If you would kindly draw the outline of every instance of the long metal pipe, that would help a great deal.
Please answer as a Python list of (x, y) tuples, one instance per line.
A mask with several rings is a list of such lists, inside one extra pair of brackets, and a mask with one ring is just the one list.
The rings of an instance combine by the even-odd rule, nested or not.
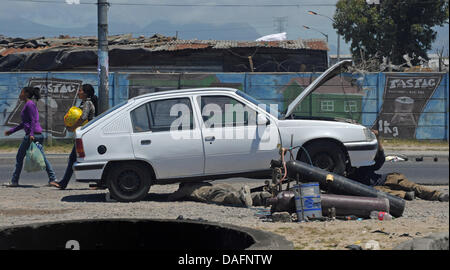
[(372, 211), (377, 211), (390, 212), (390, 207), (388, 198), (376, 198), (370, 197), (350, 196), (330, 194), (322, 194), (321, 197), (322, 212), (324, 216), (327, 216), (330, 209), (335, 208), (335, 212), (336, 216), (344, 216), (353, 215), (364, 218), (369, 218)]
[(405, 201), (402, 199), (384, 192), (379, 191), (371, 187), (336, 174), (331, 173), (303, 162), (290, 160), (286, 164), (289, 177), (294, 178), (299, 174), (301, 182), (319, 182), (321, 189), (329, 191), (327, 193), (342, 195), (349, 195), (367, 197), (387, 198), (389, 201), (390, 209), (389, 213), (395, 217), (400, 217), (403, 213), (405, 206)]
[[(363, 218), (369, 218), (372, 211), (378, 211), (389, 212), (390, 209), (389, 204), (389, 200), (386, 198), (379, 198), (367, 197), (351, 196), (328, 194), (321, 194), (321, 198), (322, 216), (328, 216), (330, 208), (335, 208), (335, 216), (343, 216), (354, 215)], [(294, 197), (295, 195), (293, 190), (280, 192), (275, 198), (270, 198), (268, 201), (269, 205), (272, 205), (271, 212), (285, 212), (295, 213), (296, 209)]]

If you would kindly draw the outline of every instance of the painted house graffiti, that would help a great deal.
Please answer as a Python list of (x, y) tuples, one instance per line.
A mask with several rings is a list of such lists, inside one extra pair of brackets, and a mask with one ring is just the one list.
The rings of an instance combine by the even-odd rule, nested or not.
[[(342, 77), (335, 77), (331, 79), (317, 89), (304, 99), (294, 112), (295, 116), (302, 117), (318, 117), (341, 118), (351, 119), (361, 124), (362, 106), (362, 101), (364, 94), (358, 86), (351, 84), (351, 76)], [(314, 78), (293, 78), (290, 83), (283, 91), (283, 95), (285, 102), (284, 110), (286, 110), (287, 106), (307, 87)]]
[(441, 81), (442, 75), (399, 75), (387, 74), (383, 97), (383, 104), (377, 119), (372, 127), (379, 130), (383, 137), (390, 138), (414, 138), (420, 117), (423, 112), (425, 107), (435, 92)]
[[(39, 113), (40, 124), (44, 132), (48, 132), (57, 137), (65, 137), (66, 129), (64, 126), (64, 116), (71, 106), (75, 104), (78, 91), (83, 81), (78, 80), (53, 79), (32, 78), (28, 82), (28, 86), (33, 87), (39, 87), (41, 94), (41, 99), (37, 102), (37, 106)], [(15, 126), (21, 124), (21, 112), (25, 103), (18, 100), (17, 100), (16, 105), (7, 119), (4, 126)]]

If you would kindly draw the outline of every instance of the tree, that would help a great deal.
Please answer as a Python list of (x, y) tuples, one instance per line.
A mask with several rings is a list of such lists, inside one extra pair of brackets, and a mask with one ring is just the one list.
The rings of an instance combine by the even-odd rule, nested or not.
[(436, 38), (437, 34), (432, 28), (435, 26), (441, 26), (445, 23), (448, 23), (449, 13), (449, 7), (448, 0), (381, 0), (379, 5), (368, 5), (365, 0), (339, 0), (336, 5), (336, 10), (333, 27), (343, 36), (346, 42), (351, 41), (351, 52), (356, 62), (369, 59), (376, 58), (381, 62), (383, 57), (387, 57), (393, 64), (398, 65), (404, 63), (403, 55), (408, 54), (410, 57), (415, 56), (412, 61), (415, 66), (418, 62), (418, 56), (428, 60), (427, 51), (430, 50), (433, 42)]

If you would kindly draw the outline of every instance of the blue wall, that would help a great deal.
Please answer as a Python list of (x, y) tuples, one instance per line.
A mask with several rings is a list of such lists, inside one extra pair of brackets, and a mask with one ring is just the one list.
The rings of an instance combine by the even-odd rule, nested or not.
[[(237, 88), (253, 96), (265, 104), (277, 104), (281, 110), (316, 77), (319, 73), (213, 73), (191, 74), (164, 74), (120, 73), (109, 74), (109, 104), (112, 106), (131, 97), (139, 94), (170, 89), (218, 86)], [(337, 80), (328, 82), (322, 90), (318, 91), (315, 102), (325, 99), (335, 98), (341, 88), (345, 87), (346, 94), (352, 96), (353, 100), (357, 100), (357, 110), (347, 118), (355, 117), (361, 124), (370, 127), (375, 127), (377, 120), (382, 118), (380, 114), (383, 110), (384, 98), (388, 98), (386, 86), (387, 77), (395, 75), (391, 73), (371, 73), (363, 76), (344, 74), (346, 80), (342, 81)], [(440, 78), (438, 84), (432, 90), (428, 89), (430, 95), (423, 102), (424, 106), (419, 111), (416, 107), (413, 113), (417, 114), (417, 120), (412, 132), (405, 135), (399, 135), (403, 138), (421, 139), (448, 140), (449, 136), (449, 104), (449, 77), (448, 73), (395, 73), (410, 78), (420, 78), (426, 75), (434, 75)], [(28, 85), (34, 80), (44, 80), (50, 84), (54, 84), (57, 89), (64, 89), (64, 83), (91, 83), (97, 91), (98, 78), (96, 73), (64, 73), (52, 72), (24, 73), (0, 73), (0, 139), (5, 139), (4, 131), (11, 127), (11, 118), (18, 104), (18, 98), (21, 88)], [(52, 96), (56, 103), (54, 113), (41, 119), (41, 125), (52, 125), (61, 127), (61, 118), (69, 108), (61, 102), (68, 99), (66, 95), (46, 92), (41, 90), (45, 99), (45, 95)], [(346, 116), (344, 108), (336, 107), (336, 111), (327, 116)], [(55, 138), (69, 138), (70, 134), (66, 132), (62, 134), (52, 133)], [(8, 138), (19, 138), (23, 136), (23, 132), (18, 132)], [(400, 136), (397, 134), (387, 132), (386, 137)], [(391, 114), (395, 113), (384, 108), (384, 113)], [(47, 118), (58, 119), (58, 124)], [(72, 98), (69, 102), (80, 102)], [(353, 83), (348, 82), (353, 78)]]

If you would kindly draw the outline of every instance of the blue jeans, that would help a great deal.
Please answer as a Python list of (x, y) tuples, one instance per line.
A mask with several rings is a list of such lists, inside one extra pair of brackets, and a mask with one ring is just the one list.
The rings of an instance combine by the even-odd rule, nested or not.
[[(19, 147), (18, 152), (16, 156), (16, 163), (15, 170), (12, 177), (11, 183), (18, 184), (20, 176), (23, 166), (23, 162), (26, 155), (26, 151), (27, 151), (31, 143), (30, 139), (28, 134), (23, 139), (23, 140)], [(39, 148), (43, 155), (46, 167), (46, 171), (48, 175), (49, 181), (55, 181), (56, 177), (53, 169), (46, 157), (43, 148), (43, 136), (40, 134), (35, 134), (34, 139), (35, 144)]]
[(73, 164), (76, 162), (77, 158), (75, 146), (74, 146), (69, 156), (68, 164), (64, 175), (62, 180), (59, 183), (60, 186), (66, 188), (73, 174)]

